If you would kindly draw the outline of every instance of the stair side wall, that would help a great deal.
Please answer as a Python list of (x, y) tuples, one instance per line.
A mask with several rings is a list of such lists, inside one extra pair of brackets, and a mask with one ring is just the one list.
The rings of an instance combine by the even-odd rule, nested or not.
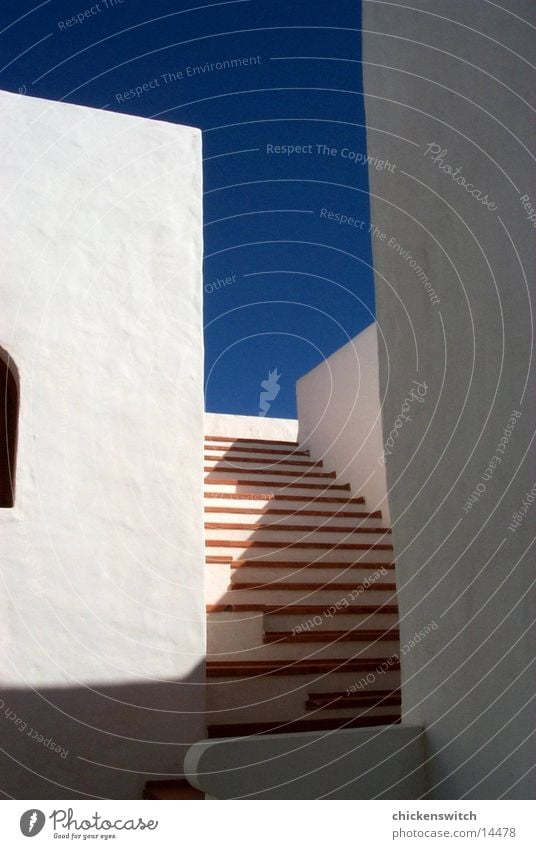
[[(536, 168), (531, 154), (533, 77), (535, 5), (527, 0), (501, 6), (452, 0), (420, 0), (411, 7), (367, 2), (363, 4), (363, 64), (368, 154), (373, 158), (369, 170), (377, 316), (386, 344), (379, 358), (385, 436), (390, 430), (415, 379), (423, 383), (421, 404), (415, 398), (387, 463), (400, 611), (403, 721), (426, 724), (430, 794), (436, 798), (534, 798), (534, 747), (529, 744), (534, 727), (534, 639), (530, 630), (536, 605), (531, 541), (534, 527), (534, 505), (514, 533), (508, 527), (534, 483), (534, 454), (529, 455), (535, 412), (534, 370), (526, 385), (531, 355), (531, 309), (525, 277), (536, 265), (534, 227), (522, 198), (536, 206)], [(436, 626), (423, 638), (414, 636), (435, 621)]]
[(276, 440), (297, 441), (298, 424), (296, 420), (257, 416), (247, 416), (208, 412), (204, 413), (204, 433), (211, 436), (257, 439), (262, 440)]
[(299, 441), (317, 459), (322, 459), (326, 468), (336, 469), (339, 481), (350, 482), (352, 493), (366, 496), (368, 511), (383, 510), (383, 525), (389, 525), (389, 508), (386, 482), (379, 382), (378, 344), (383, 341), (374, 322), (297, 382), (297, 399), (299, 422)]

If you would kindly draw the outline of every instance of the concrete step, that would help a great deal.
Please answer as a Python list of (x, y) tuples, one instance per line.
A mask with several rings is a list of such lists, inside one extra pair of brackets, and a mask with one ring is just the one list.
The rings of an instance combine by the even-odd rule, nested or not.
[[(238, 660), (238, 655), (249, 648), (257, 649), (269, 645), (276, 646), (275, 651), (285, 657), (298, 657), (300, 652), (304, 655), (311, 650), (315, 651), (325, 645), (336, 646), (341, 652), (348, 642), (350, 653), (358, 651), (367, 642), (377, 647), (382, 644), (382, 653), (394, 654), (397, 648), (390, 645), (398, 640), (398, 629), (352, 627), (348, 629), (333, 630), (336, 623), (330, 620), (330, 630), (324, 627), (312, 625), (300, 631), (265, 630), (265, 616), (260, 612), (221, 612), (209, 614), (207, 625), (207, 652), (211, 656), (221, 653), (236, 653)], [(290, 645), (297, 648), (296, 653), (288, 653), (286, 648)], [(271, 656), (275, 653), (272, 647)]]
[(386, 558), (392, 557), (393, 550), (391, 544), (382, 542), (355, 542), (333, 543), (328, 541), (322, 542), (293, 541), (289, 540), (274, 541), (266, 540), (251, 540), (237, 541), (221, 539), (206, 539), (206, 554), (220, 556), (231, 555), (233, 559), (240, 560), (248, 559), (277, 560), (281, 559), (306, 561), (312, 556), (319, 555), (322, 560), (340, 560), (346, 556), (358, 560), (360, 555), (369, 562), (384, 562)]
[(239, 613), (222, 612), (209, 614), (207, 618), (207, 652), (209, 656), (221, 652), (233, 653), (242, 651), (246, 647), (257, 647), (262, 645), (264, 640), (264, 615), (259, 612)]
[(230, 477), (240, 476), (256, 478), (260, 476), (272, 477), (277, 480), (281, 477), (299, 480), (304, 477), (321, 480), (326, 479), (333, 480), (337, 477), (333, 470), (327, 470), (311, 461), (307, 460), (282, 460), (269, 462), (254, 460), (247, 458), (232, 460), (205, 457), (204, 464), (204, 472), (211, 475), (222, 473)]
[(205, 479), (205, 496), (209, 492), (235, 493), (239, 495), (246, 493), (258, 494), (262, 493), (267, 501), (276, 496), (291, 496), (295, 495), (313, 497), (316, 501), (316, 496), (328, 497), (335, 496), (340, 497), (346, 493), (345, 503), (349, 500), (349, 485), (332, 483), (325, 481), (303, 477), (299, 479), (287, 476), (287, 481), (283, 476), (278, 478), (272, 475), (268, 476), (260, 475), (243, 477), (235, 473), (231, 474), (218, 472), (206, 475)]
[[(298, 473), (294, 470), (282, 469), (237, 469), (233, 467), (221, 466), (214, 469), (204, 465), (205, 474), (204, 478), (206, 486), (226, 479), (236, 483), (269, 484), (279, 488), (290, 485), (310, 487), (316, 484), (316, 489), (335, 485), (335, 472), (323, 472), (311, 471)], [(345, 490), (344, 484), (337, 484)]]
[[(232, 564), (228, 563), (205, 564), (205, 587), (207, 604), (228, 603), (247, 601), (257, 601), (261, 603), (284, 603), (292, 601), (296, 597), (307, 597), (322, 592), (318, 599), (312, 599), (311, 603), (326, 603), (346, 597), (350, 600), (373, 599), (378, 603), (386, 599), (394, 599), (396, 592), (392, 571), (369, 568), (363, 572), (353, 569), (340, 573), (336, 571), (312, 569), (306, 566), (301, 568), (299, 563), (294, 571), (290, 568), (283, 572), (277, 569), (231, 569)], [(243, 579), (249, 575), (249, 581)], [(371, 592), (377, 595), (371, 596)]]
[[(244, 678), (261, 678), (275, 676), (283, 676), (322, 675), (337, 672), (351, 672), (361, 675), (373, 672), (389, 659), (378, 655), (371, 657), (322, 659), (312, 658), (292, 660), (277, 657), (264, 660), (244, 661), (212, 661), (206, 664), (206, 673), (207, 679), (220, 678), (240, 680)], [(391, 666), (394, 670), (399, 668), (399, 661), (392, 659)]]
[(388, 690), (381, 690), (357, 692), (349, 694), (345, 691), (316, 693), (309, 693), (305, 709), (313, 711), (323, 710), (327, 711), (357, 709), (374, 706), (401, 706), (401, 689)]
[(385, 640), (381, 639), (366, 641), (332, 640), (305, 643), (291, 642), (258, 643), (241, 641), (237, 635), (237, 648), (230, 649), (220, 645), (206, 655), (209, 663), (216, 661), (240, 662), (245, 661), (270, 661), (275, 658), (282, 661), (290, 661), (294, 660), (302, 662), (332, 659), (367, 659), (395, 655), (399, 648), (399, 640)]
[[(375, 630), (360, 628), (354, 628), (350, 630), (329, 631), (314, 629), (300, 633), (293, 631), (273, 631), (265, 633), (263, 638), (264, 642), (278, 645), (278, 652), (284, 644), (309, 643), (322, 643), (338, 644), (342, 642), (372, 643), (377, 644), (378, 642), (387, 643), (399, 641), (399, 629), (383, 630), (379, 629)], [(384, 649), (390, 656), (391, 652), (389, 648)]]
[(358, 588), (353, 591), (332, 589), (328, 590), (269, 590), (263, 592), (259, 590), (230, 590), (213, 599), (207, 598), (207, 604), (228, 605), (236, 605), (253, 604), (274, 606), (307, 605), (313, 605), (321, 609), (326, 609), (333, 605), (349, 605), (349, 609), (356, 604), (371, 606), (377, 606), (385, 604), (396, 604), (396, 592), (392, 590), (386, 590), (376, 585), (365, 589)]
[[(374, 570), (382, 573), (387, 572), (392, 573), (388, 581), (393, 579), (395, 563), (386, 561), (380, 563), (373, 561), (366, 561), (361, 556), (357, 559), (335, 560), (326, 560), (315, 555), (315, 557), (298, 562), (293, 560), (282, 559), (265, 562), (261, 559), (254, 559), (236, 560), (230, 557), (225, 557), (225, 562), (229, 562), (234, 573), (238, 574), (240, 570), (248, 570), (248, 574), (253, 570), (278, 570), (279, 577), (287, 571), (295, 572), (300, 569), (312, 569), (311, 577), (316, 574), (316, 570), (343, 572), (350, 570), (357, 570), (361, 578), (361, 570)], [(216, 561), (207, 558), (207, 563)], [(247, 571), (240, 571), (241, 576)]]
[[(362, 686), (365, 692), (382, 689), (396, 689), (400, 687), (400, 674), (397, 669), (389, 668), (382, 672), (379, 664), (368, 672), (342, 671), (315, 674), (283, 675), (248, 678), (210, 678), (207, 685), (207, 722), (211, 724), (218, 722), (287, 720), (311, 715), (311, 711), (306, 708), (309, 692), (345, 692)], [(349, 708), (339, 712), (351, 717), (360, 710), (368, 711), (370, 706)], [(389, 706), (392, 713), (394, 706)]]
[[(260, 611), (239, 612), (227, 611), (221, 611), (208, 614), (207, 629), (207, 651), (210, 656), (219, 653), (234, 653), (238, 654), (251, 648), (260, 648), (267, 645), (276, 646), (276, 652), (281, 652), (281, 656), (297, 657), (319, 649), (325, 644), (335, 646), (339, 650), (350, 655), (368, 642), (376, 647), (383, 646), (381, 651), (390, 655), (395, 653), (398, 638), (398, 630), (394, 627), (377, 627), (377, 617), (369, 617), (369, 622), (364, 625), (356, 624), (355, 617), (349, 617), (353, 623), (344, 629), (339, 624), (340, 616), (336, 619), (325, 617), (318, 623), (304, 621), (287, 630), (283, 630), (280, 626), (281, 617), (266, 616)], [(288, 645), (296, 646), (296, 652), (287, 652)], [(346, 644), (350, 646), (348, 650), (351, 654), (346, 653)], [(271, 656), (275, 653), (272, 647)]]
[(294, 441), (278, 440), (274, 440), (245, 437), (228, 437), (224, 436), (204, 435), (204, 444), (211, 443), (228, 446), (257, 447), (275, 449), (287, 448), (292, 451), (297, 450), (301, 451), (306, 450), (299, 447), (298, 443)]
[[(229, 571), (232, 584), (237, 583), (264, 585), (297, 582), (317, 583), (320, 587), (327, 584), (352, 583), (354, 587), (360, 586), (394, 584), (394, 569), (384, 568), (385, 564), (366, 564), (361, 568), (334, 563), (327, 567), (325, 563), (320, 565), (296, 562), (288, 562), (280, 566), (252, 565), (236, 568), (234, 563), (229, 564)], [(221, 565), (214, 564), (205, 566), (206, 572), (221, 570)]]
[(207, 549), (205, 560), (209, 563), (223, 562), (230, 563), (232, 571), (244, 568), (252, 569), (257, 568), (292, 569), (294, 564), (296, 569), (302, 568), (319, 569), (340, 569), (342, 564), (352, 564), (352, 569), (368, 568), (381, 570), (390, 566), (390, 559), (392, 552), (372, 550), (361, 550), (346, 552), (333, 551), (329, 549), (321, 549), (317, 550), (294, 548), (272, 550), (268, 549), (245, 549), (242, 556), (237, 556), (235, 551), (228, 548), (219, 552), (212, 549)]
[(322, 493), (310, 492), (300, 495), (292, 491), (279, 493), (274, 490), (266, 491), (258, 491), (258, 487), (250, 490), (236, 492), (230, 487), (219, 487), (215, 490), (205, 487), (204, 498), (204, 506), (212, 506), (220, 508), (223, 506), (253, 508), (279, 508), (286, 509), (292, 512), (298, 509), (323, 509), (343, 511), (347, 510), (351, 511), (357, 508), (363, 508), (366, 500), (361, 495), (350, 498), (344, 495), (330, 494), (322, 495)]
[(341, 527), (347, 531), (359, 527), (367, 528), (376, 527), (382, 527), (380, 511), (369, 513), (365, 511), (349, 510), (344, 511), (312, 509), (301, 509), (295, 506), (288, 509), (274, 508), (231, 506), (227, 504), (223, 506), (216, 506), (206, 505), (204, 509), (204, 517), (206, 522), (210, 523), (233, 524), (240, 524), (250, 529), (274, 527), (278, 525), (295, 526), (302, 526), (308, 529), (315, 528), (327, 530), (333, 527)]
[(223, 456), (230, 453), (245, 456), (277, 457), (280, 456), (292, 459), (306, 458), (310, 457), (310, 451), (301, 449), (284, 448), (280, 446), (275, 448), (262, 446), (256, 446), (249, 444), (238, 444), (210, 442), (205, 441), (204, 448), (204, 452), (217, 453)]
[(300, 542), (314, 544), (323, 542), (335, 545), (358, 542), (369, 543), (378, 543), (383, 541), (392, 546), (390, 530), (382, 528), (364, 526), (343, 528), (336, 526), (321, 529), (317, 529), (311, 526), (284, 524), (273, 525), (272, 527), (254, 526), (237, 523), (209, 522), (205, 522), (205, 536), (206, 540), (244, 541), (257, 543), (262, 542), (274, 542), (278, 544), (292, 542)]
[(385, 630), (397, 627), (398, 623), (398, 610), (390, 605), (386, 612), (385, 608), (369, 607), (362, 607), (363, 612), (343, 613), (332, 615), (322, 607), (316, 607), (316, 612), (300, 612), (293, 608), (293, 613), (282, 607), (273, 612), (265, 613), (264, 626), (266, 632), (281, 631), (309, 632), (316, 630), (343, 630), (348, 631), (354, 628), (375, 629)]
[[(280, 592), (305, 592), (310, 593), (315, 592), (324, 593), (332, 591), (347, 595), (352, 598), (356, 598), (366, 591), (384, 591), (392, 594), (396, 593), (396, 584), (384, 582), (373, 584), (355, 581), (328, 580), (324, 582), (291, 580), (283, 581), (279, 580), (275, 581), (271, 580), (263, 583), (258, 581), (247, 582), (236, 580), (232, 580), (228, 587), (228, 591), (263, 591), (263, 593)], [(237, 576), (235, 571), (233, 576)]]
[(394, 714), (391, 710), (391, 714), (371, 713), (346, 718), (342, 717), (314, 719), (297, 719), (293, 721), (218, 724), (208, 725), (208, 738), (214, 738), (243, 737), (252, 735), (300, 733), (325, 731), (327, 732), (346, 729), (399, 724), (401, 720), (399, 715)]
[(315, 461), (307, 458), (285, 457), (279, 457), (275, 455), (251, 455), (229, 452), (222, 454), (205, 452), (204, 456), (205, 466), (210, 466), (211, 468), (240, 469), (247, 471), (254, 470), (288, 469), (291, 474), (300, 474), (304, 471), (313, 470), (323, 470), (323, 461)]

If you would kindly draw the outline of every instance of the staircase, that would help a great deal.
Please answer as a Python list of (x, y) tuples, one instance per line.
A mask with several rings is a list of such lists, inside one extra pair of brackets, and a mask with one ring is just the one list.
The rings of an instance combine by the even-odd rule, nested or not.
[(400, 722), (399, 639), (391, 530), (382, 525), (381, 511), (367, 512), (364, 497), (351, 497), (349, 484), (337, 482), (336, 472), (327, 470), (294, 442), (206, 436), (204, 457), (207, 620), (208, 624), (207, 691), (208, 737), (225, 737), (384, 725)]

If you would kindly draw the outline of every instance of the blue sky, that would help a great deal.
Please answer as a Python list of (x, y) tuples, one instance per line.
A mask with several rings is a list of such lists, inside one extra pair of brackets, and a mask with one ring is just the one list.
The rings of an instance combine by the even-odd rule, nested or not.
[[(360, 54), (360, 4), (355, 0), (243, 0), (212, 4), (190, 0), (165, 0), (148, 3), (137, 0), (75, 0), (40, 3), (8, 0), (0, 5), (1, 89), (196, 126), (204, 130), (205, 246), (204, 288), (206, 409), (214, 411), (282, 417), (295, 417), (295, 381), (372, 321), (374, 308), (369, 225), (368, 187)], [(267, 380), (273, 400), (260, 406), (261, 383)]]

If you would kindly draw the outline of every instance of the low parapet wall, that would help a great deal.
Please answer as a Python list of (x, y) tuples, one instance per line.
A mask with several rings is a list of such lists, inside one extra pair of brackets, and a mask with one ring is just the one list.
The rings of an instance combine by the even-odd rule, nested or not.
[(423, 732), (420, 726), (379, 726), (375, 727), (339, 731), (272, 735), (243, 738), (199, 741), (190, 748), (185, 758), (185, 769), (189, 782), (214, 799), (374, 799), (418, 799), (425, 793)]
[(299, 420), (299, 441), (309, 448), (315, 458), (324, 460), (327, 467), (336, 469), (340, 482), (349, 482), (353, 492), (365, 495), (370, 510), (381, 509), (387, 522), (389, 522), (382, 428), (378, 357), (378, 330), (375, 322), (297, 382), (297, 396)]

